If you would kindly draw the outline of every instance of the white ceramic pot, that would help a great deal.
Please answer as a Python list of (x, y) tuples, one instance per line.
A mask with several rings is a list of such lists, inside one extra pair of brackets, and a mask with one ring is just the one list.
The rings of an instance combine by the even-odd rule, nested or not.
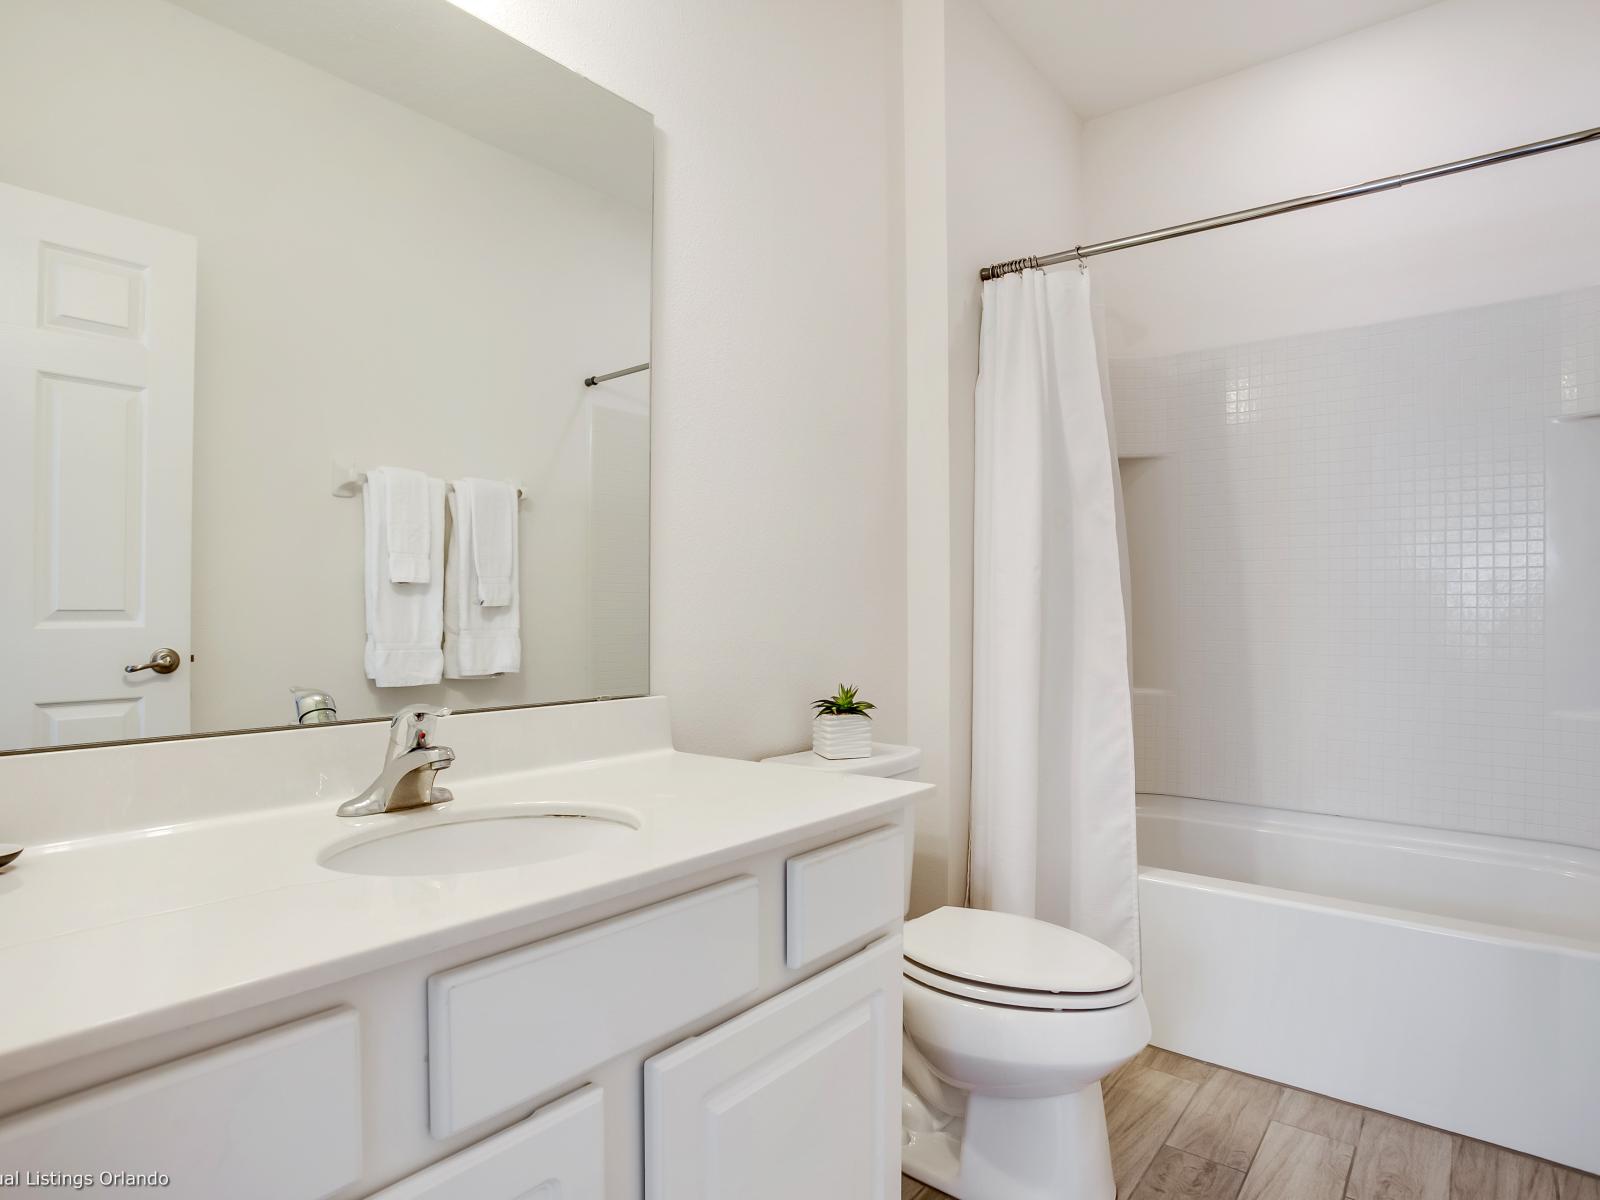
[(834, 760), (871, 757), (872, 749), (871, 718), (860, 714), (836, 715), (817, 715), (813, 722), (813, 751), (821, 757)]

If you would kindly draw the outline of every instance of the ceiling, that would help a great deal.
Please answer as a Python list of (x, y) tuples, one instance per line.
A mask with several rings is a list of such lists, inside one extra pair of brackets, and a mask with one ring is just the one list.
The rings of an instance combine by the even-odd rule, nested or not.
[(979, 0), (1081, 116), (1095, 116), (1192, 86), (1427, 6), (1435, 0)]

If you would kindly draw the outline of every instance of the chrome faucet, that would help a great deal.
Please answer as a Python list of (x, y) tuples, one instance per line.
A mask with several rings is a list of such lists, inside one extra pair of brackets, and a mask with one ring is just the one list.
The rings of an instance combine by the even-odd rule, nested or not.
[(337, 811), (340, 817), (352, 817), (399, 811), (446, 803), (453, 799), (449, 790), (434, 785), (435, 774), (453, 764), (456, 755), (450, 747), (432, 745), (432, 738), (439, 718), (450, 714), (450, 709), (418, 704), (400, 710), (392, 720), (385, 764), (379, 776), (358, 796), (341, 805)]

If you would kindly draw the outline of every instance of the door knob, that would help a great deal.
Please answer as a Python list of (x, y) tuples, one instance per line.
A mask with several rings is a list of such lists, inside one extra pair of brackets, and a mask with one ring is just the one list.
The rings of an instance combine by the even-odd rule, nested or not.
[(158, 648), (151, 653), (149, 661), (143, 664), (125, 666), (124, 671), (129, 674), (150, 670), (163, 675), (170, 674), (178, 670), (181, 663), (180, 655), (172, 648)]

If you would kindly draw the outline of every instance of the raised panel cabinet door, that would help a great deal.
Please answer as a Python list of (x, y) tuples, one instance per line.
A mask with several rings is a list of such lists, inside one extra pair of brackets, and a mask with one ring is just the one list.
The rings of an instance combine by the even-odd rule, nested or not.
[(603, 1092), (598, 1086), (591, 1085), (545, 1107), (519, 1123), (433, 1165), (377, 1194), (371, 1200), (604, 1200), (605, 1149)]
[[(192, 451), (197, 243), (191, 236), (0, 183), (0, 445), (0, 630), (0, 749), (188, 733), (190, 728), (189, 689)], [(180, 654), (177, 671), (125, 673), (165, 646)]]
[(644, 1064), (646, 1200), (818, 1200), (889, 1200), (898, 1195), (900, 1147), (901, 945), (898, 933), (705, 1034), (655, 1056)]

